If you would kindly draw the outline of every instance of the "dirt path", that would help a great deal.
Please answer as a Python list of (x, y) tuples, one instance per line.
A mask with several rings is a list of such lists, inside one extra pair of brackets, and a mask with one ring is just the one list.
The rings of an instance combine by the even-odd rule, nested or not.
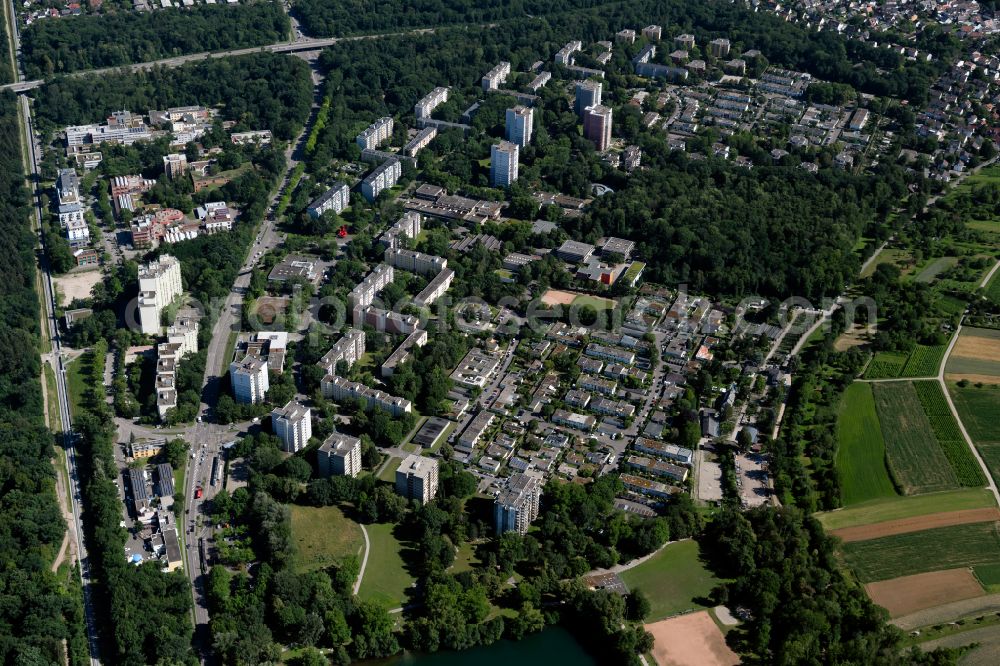
[(993, 508), (968, 509), (930, 514), (832, 530), (829, 534), (839, 537), (846, 543), (869, 540), (886, 536), (903, 534), (943, 527), (1000, 520), (1000, 509)]
[(365, 545), (365, 550), (358, 576), (353, 587), (353, 593), (355, 596), (359, 594), (360, 587), (364, 576), (371, 548), (368, 534), (364, 524), (359, 523), (364, 537)]
[(953, 602), (893, 619), (890, 623), (905, 631), (910, 631), (925, 626), (952, 621), (971, 615), (993, 612), (1000, 612), (1000, 594), (992, 594), (971, 599)]

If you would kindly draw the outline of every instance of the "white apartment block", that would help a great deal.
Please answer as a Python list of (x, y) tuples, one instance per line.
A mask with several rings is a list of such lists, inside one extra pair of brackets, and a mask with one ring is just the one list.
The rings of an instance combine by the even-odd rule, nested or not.
[(392, 136), (394, 125), (394, 121), (392, 117), (387, 116), (378, 119), (357, 136), (356, 141), (359, 147), (363, 150), (376, 148)]
[(230, 365), (230, 377), (234, 398), (238, 403), (247, 404), (255, 404), (263, 402), (269, 386), (268, 365), (267, 360), (255, 353), (248, 353), (239, 361), (233, 361)]
[(85, 220), (81, 219), (70, 219), (65, 226), (66, 234), (71, 246), (75, 247), (87, 244), (90, 237), (89, 228)]
[(542, 71), (527, 85), (528, 89), (535, 93), (547, 84), (551, 78), (551, 73), (547, 71)]
[(326, 212), (331, 210), (339, 215), (349, 204), (349, 189), (347, 185), (340, 181), (336, 181), (331, 187), (309, 204), (306, 210), (310, 217), (315, 219), (320, 217)]
[(68, 146), (88, 144), (119, 143), (126, 145), (130, 145), (138, 141), (151, 139), (152, 135), (148, 127), (143, 121), (142, 116), (132, 114), (128, 111), (118, 111), (111, 114), (104, 125), (96, 125), (68, 126), (65, 130)]
[(145, 334), (156, 335), (161, 330), (160, 322), (163, 309), (182, 293), (181, 269), (179, 261), (171, 255), (163, 255), (158, 259), (140, 267), (138, 274), (138, 306), (141, 331)]
[(448, 259), (411, 250), (387, 248), (384, 254), (384, 261), (395, 268), (424, 275), (435, 274), (447, 268)]
[(318, 466), (320, 475), (324, 477), (348, 475), (355, 478), (362, 470), (361, 455), (361, 440), (335, 431), (323, 443), (317, 451)]
[(418, 132), (403, 148), (403, 153), (411, 158), (414, 157), (437, 136), (437, 127), (425, 127)]
[(438, 486), (438, 461), (432, 458), (411, 454), (405, 458), (397, 469), (395, 485), (396, 493), (409, 500), (416, 500), (425, 504), (435, 497)]
[(402, 168), (401, 163), (398, 159), (392, 158), (375, 168), (361, 183), (361, 191), (364, 197), (372, 204), (382, 191), (392, 188), (402, 175)]
[(168, 344), (176, 344), (179, 348), (179, 357), (189, 353), (197, 353), (198, 349), (198, 339), (199, 325), (197, 319), (186, 317), (183, 318), (179, 317), (167, 330), (167, 340)]
[(588, 80), (577, 83), (575, 89), (575, 95), (574, 110), (578, 115), (582, 115), (587, 107), (600, 105), (602, 100), (602, 83), (598, 81), (592, 81)]
[(285, 452), (294, 453), (306, 447), (312, 434), (311, 409), (293, 400), (283, 407), (274, 409), (271, 414), (272, 420), (272, 427), (276, 436), (282, 441), (282, 447)]
[(423, 118), (429, 118), (436, 107), (447, 101), (449, 90), (447, 87), (437, 87), (422, 98), (415, 104), (414, 111), (415, 115), (418, 119)]
[(505, 532), (514, 531), (522, 535), (526, 533), (530, 524), (538, 517), (541, 493), (541, 484), (537, 478), (523, 473), (516, 473), (509, 478), (505, 487), (497, 496), (494, 507), (494, 518), (496, 534), (499, 535)]
[(506, 140), (491, 146), (491, 184), (495, 187), (510, 187), (518, 178), (519, 146)]
[(333, 401), (358, 400), (362, 402), (366, 410), (371, 410), (378, 407), (397, 417), (403, 414), (412, 412), (412, 403), (408, 400), (400, 397), (392, 396), (384, 392), (369, 387), (359, 382), (354, 382), (335, 375), (326, 375), (321, 382), (321, 391), (324, 397)]
[(446, 293), (455, 276), (455, 271), (449, 268), (445, 268), (436, 275), (428, 284), (413, 300), (414, 304), (420, 307), (428, 306)]
[(379, 264), (348, 294), (349, 302), (352, 309), (367, 307), (372, 304), (378, 293), (394, 280), (394, 268), (388, 264)]
[(506, 110), (505, 128), (507, 140), (523, 148), (530, 144), (533, 130), (533, 109), (529, 107), (519, 105)]
[(364, 355), (366, 339), (364, 332), (352, 326), (316, 364), (325, 369), (328, 374), (336, 374), (336, 365), (343, 360), (350, 367)]
[(420, 213), (410, 211), (405, 213), (400, 219), (378, 237), (378, 242), (390, 248), (396, 248), (400, 246), (400, 237), (414, 238), (421, 232), (422, 224)]
[(84, 212), (79, 195), (79, 182), (75, 170), (71, 169), (63, 169), (59, 171), (56, 186), (57, 193), (59, 222), (62, 227), (68, 229), (72, 222), (82, 222), (85, 227)]
[(511, 71), (511, 63), (502, 61), (487, 73), (482, 79), (482, 87), (484, 91), (488, 91), (498, 89), (501, 84), (505, 83), (507, 78)]
[(573, 54), (578, 51), (582, 50), (582, 42), (578, 40), (569, 42), (555, 54), (555, 62), (562, 65), (572, 65), (574, 61)]

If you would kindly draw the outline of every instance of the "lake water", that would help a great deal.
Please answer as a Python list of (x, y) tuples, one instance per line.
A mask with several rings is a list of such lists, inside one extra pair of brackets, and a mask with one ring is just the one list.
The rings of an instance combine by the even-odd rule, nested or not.
[(588, 654), (569, 632), (561, 627), (550, 627), (538, 633), (530, 635), (518, 642), (503, 640), (492, 645), (459, 652), (440, 652), (432, 654), (407, 654), (379, 663), (383, 666), (466, 666), (471, 664), (477, 666), (597, 666), (596, 660)]

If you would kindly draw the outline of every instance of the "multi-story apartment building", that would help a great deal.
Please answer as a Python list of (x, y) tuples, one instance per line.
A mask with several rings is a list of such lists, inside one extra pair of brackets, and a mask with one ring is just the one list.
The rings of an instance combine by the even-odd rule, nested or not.
[(412, 411), (412, 403), (408, 400), (400, 397), (392, 396), (384, 392), (369, 387), (359, 382), (354, 382), (335, 375), (328, 374), (321, 381), (321, 392), (325, 398), (336, 401), (342, 401), (347, 399), (358, 400), (362, 402), (366, 411), (378, 407), (397, 417)]
[(397, 469), (396, 474), (395, 487), (397, 494), (409, 500), (416, 500), (425, 504), (435, 497), (438, 486), (438, 461), (432, 458), (411, 454), (404, 459)]
[(422, 222), (420, 214), (414, 211), (405, 212), (401, 218), (378, 237), (378, 242), (389, 248), (395, 248), (400, 247), (401, 237), (414, 238), (420, 233), (422, 226)]
[(555, 62), (564, 66), (573, 64), (574, 60), (574, 54), (582, 49), (582, 42), (578, 40), (574, 40), (569, 42), (555, 54)]
[(586, 80), (577, 83), (575, 87), (575, 96), (574, 109), (577, 114), (582, 116), (585, 110), (589, 107), (600, 105), (602, 100), (602, 83), (598, 81)]
[(731, 48), (730, 41), (725, 38), (718, 38), (709, 42), (708, 47), (709, 52), (713, 57), (720, 58), (728, 57)]
[(392, 376), (397, 368), (409, 358), (411, 350), (415, 347), (421, 347), (426, 344), (428, 337), (426, 329), (416, 329), (406, 337), (403, 341), (386, 359), (380, 368), (380, 375), (385, 378)]
[(639, 167), (641, 163), (642, 152), (640, 147), (636, 145), (630, 145), (625, 148), (621, 157), (621, 163), (623, 168), (628, 171), (631, 171)]
[(230, 365), (230, 377), (234, 398), (238, 403), (249, 404), (256, 404), (263, 401), (269, 388), (268, 361), (256, 353), (248, 353), (238, 361), (234, 360)]
[(172, 255), (162, 255), (160, 258), (140, 267), (138, 274), (138, 307), (140, 328), (143, 333), (152, 335), (160, 333), (161, 314), (164, 308), (182, 293), (180, 262)]
[(510, 73), (511, 69), (511, 63), (503, 61), (490, 70), (482, 79), (482, 87), (484, 91), (488, 91), (498, 89), (500, 85), (506, 82), (507, 77)]
[(387, 116), (378, 119), (357, 136), (356, 141), (359, 147), (363, 150), (376, 148), (392, 136), (394, 125), (394, 121), (392, 117)]
[(583, 127), (584, 137), (593, 142), (597, 151), (604, 152), (610, 147), (612, 130), (612, 109), (605, 106), (600, 105), (585, 108)]
[(187, 171), (187, 159), (185, 154), (176, 153), (172, 153), (167, 155), (163, 156), (163, 161), (164, 171), (169, 180), (175, 180), (184, 175)]
[(320, 475), (324, 477), (345, 475), (355, 477), (359, 474), (362, 468), (361, 459), (361, 440), (335, 431), (323, 443), (317, 451), (318, 466)]
[(384, 255), (384, 261), (395, 268), (424, 275), (436, 274), (448, 267), (448, 259), (407, 249), (401, 249), (386, 248)]
[(494, 506), (494, 519), (496, 535), (500, 535), (505, 532), (514, 531), (522, 535), (526, 533), (530, 524), (538, 517), (541, 494), (541, 484), (537, 478), (523, 473), (515, 473), (508, 479), (506, 485), (496, 498)]
[(508, 141), (517, 145), (522, 148), (527, 146), (531, 141), (533, 126), (533, 109), (529, 107), (519, 105), (506, 110), (505, 127), (505, 133)]
[(494, 144), (491, 149), (491, 184), (495, 187), (509, 187), (518, 179), (519, 148), (517, 144), (502, 140), (499, 144)]
[(689, 466), (693, 464), (693, 450), (673, 444), (650, 439), (643, 437), (637, 437), (633, 444), (634, 448), (638, 451), (668, 459), (669, 460)]
[(340, 214), (349, 204), (349, 189), (347, 185), (340, 181), (335, 181), (331, 187), (309, 204), (306, 210), (310, 217), (317, 219), (325, 213), (332, 210), (335, 213)]
[(274, 409), (271, 414), (272, 420), (272, 427), (275, 434), (282, 442), (282, 447), (285, 452), (294, 453), (304, 448), (312, 435), (311, 410), (292, 399), (284, 407)]
[(351, 309), (363, 308), (372, 304), (378, 293), (394, 280), (394, 268), (388, 264), (379, 264), (349, 293), (348, 298)]
[(660, 41), (662, 34), (662, 30), (661, 26), (653, 24), (655, 25), (649, 25), (642, 29), (642, 36), (647, 39), (653, 41)]
[(631, 29), (624, 29), (616, 33), (615, 37), (616, 41), (622, 43), (633, 44), (636, 38), (636, 34), (635, 30)]
[(349, 368), (363, 356), (365, 352), (366, 337), (363, 331), (352, 327), (343, 335), (317, 363), (320, 367), (324, 368), (327, 374), (336, 374), (336, 368), (339, 361), (344, 361)]
[(79, 194), (79, 182), (75, 170), (71, 169), (63, 169), (59, 171), (56, 186), (58, 219), (61, 227), (65, 229), (71, 244), (75, 245), (86, 242), (89, 238), (89, 230), (84, 217), (84, 209)]
[(118, 143), (126, 145), (130, 145), (138, 141), (149, 140), (152, 135), (149, 128), (143, 121), (143, 117), (124, 110), (112, 113), (102, 125), (93, 124), (67, 127), (65, 131), (68, 146), (88, 144)]
[(404, 146), (403, 153), (407, 156), (413, 158), (435, 138), (438, 131), (436, 127), (424, 127)]
[(402, 174), (402, 168), (401, 163), (398, 159), (392, 158), (375, 168), (361, 183), (361, 191), (363, 195), (369, 203), (373, 203), (380, 193), (394, 186)]
[(678, 36), (674, 39), (675, 48), (688, 51), (695, 47), (695, 38), (693, 35), (685, 33)]
[(413, 300), (414, 304), (420, 307), (428, 306), (446, 293), (455, 276), (455, 271), (449, 268), (445, 268), (436, 275), (428, 284)]
[(596, 343), (589, 343), (585, 349), (585, 354), (590, 357), (613, 361), (627, 365), (633, 365), (635, 361), (635, 354), (627, 350), (598, 344)]
[(551, 79), (551, 73), (547, 71), (542, 71), (528, 84), (527, 88), (533, 92), (536, 92), (546, 85)]
[(419, 100), (414, 107), (414, 113), (417, 118), (429, 118), (436, 107), (447, 101), (449, 90), (447, 87), (437, 87)]
[(167, 343), (171, 344), (175, 344), (179, 346), (179, 355), (182, 356), (189, 353), (197, 353), (198, 349), (198, 336), (199, 326), (198, 322), (194, 317), (186, 316), (178, 316), (170, 327), (167, 328)]

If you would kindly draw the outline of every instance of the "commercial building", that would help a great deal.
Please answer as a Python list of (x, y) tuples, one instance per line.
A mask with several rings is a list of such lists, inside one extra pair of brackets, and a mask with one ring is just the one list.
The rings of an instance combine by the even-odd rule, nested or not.
[(341, 401), (349, 399), (361, 401), (367, 411), (378, 407), (397, 417), (412, 411), (412, 404), (409, 400), (391, 395), (360, 383), (351, 381), (335, 375), (328, 374), (321, 381), (321, 392), (325, 398), (336, 401)]
[(586, 108), (594, 106), (600, 105), (602, 100), (602, 83), (598, 81), (592, 81), (588, 80), (579, 82), (575, 85), (575, 96), (574, 109), (578, 116), (582, 116)]
[(425, 504), (435, 497), (438, 486), (438, 461), (432, 458), (411, 454), (404, 459), (397, 469), (396, 474), (395, 487), (397, 494), (409, 500), (415, 500)]
[(595, 251), (595, 246), (578, 241), (568, 240), (563, 242), (561, 246), (554, 251), (557, 257), (565, 261), (575, 263), (584, 263), (592, 256)]
[(281, 261), (274, 265), (268, 275), (268, 282), (281, 283), (296, 279), (301, 279), (310, 282), (314, 282), (317, 278), (317, 273), (315, 269), (315, 261), (313, 258), (301, 255), (286, 255)]
[(436, 107), (447, 101), (449, 89), (446, 87), (437, 87), (419, 100), (414, 107), (414, 113), (417, 118), (429, 118)]
[(361, 458), (361, 440), (335, 431), (323, 443), (317, 451), (318, 468), (320, 475), (324, 477), (337, 476), (347, 476), (356, 477), (362, 469)]
[(152, 440), (133, 442), (128, 445), (128, 456), (134, 460), (143, 460), (160, 454), (165, 446), (167, 440), (163, 439)]
[(531, 141), (533, 126), (533, 110), (532, 108), (519, 105), (506, 110), (505, 131), (506, 139), (510, 142), (522, 147), (526, 147)]
[(344, 361), (349, 368), (363, 356), (365, 352), (366, 337), (363, 331), (352, 327), (345, 333), (317, 363), (328, 374), (336, 374), (336, 369), (339, 362)]
[(517, 144), (502, 140), (499, 144), (494, 144), (491, 149), (491, 184), (495, 187), (510, 187), (518, 178), (519, 148)]
[(612, 130), (612, 109), (605, 106), (600, 105), (586, 108), (583, 120), (583, 133), (585, 138), (593, 142), (597, 151), (601, 152), (605, 151), (610, 147)]
[(161, 314), (164, 308), (182, 293), (180, 262), (172, 255), (163, 255), (158, 259), (141, 266), (138, 273), (138, 306), (140, 327), (143, 334), (155, 335), (160, 332)]
[(363, 195), (369, 203), (373, 203), (380, 193), (394, 186), (402, 174), (402, 168), (401, 163), (398, 159), (392, 158), (375, 168), (361, 183), (361, 191)]
[(268, 364), (263, 357), (255, 353), (247, 353), (238, 361), (230, 362), (230, 377), (234, 398), (238, 403), (249, 404), (254, 404), (262, 402), (269, 387)]
[(307, 445), (309, 440), (312, 435), (311, 410), (292, 399), (284, 407), (274, 409), (271, 415), (274, 434), (282, 441), (282, 447), (285, 452), (294, 453), (299, 451)]
[(335, 214), (340, 214), (350, 203), (349, 189), (346, 184), (340, 181), (335, 181), (331, 187), (313, 201), (306, 209), (309, 216), (315, 219), (332, 210)]
[(163, 161), (164, 171), (169, 180), (175, 180), (184, 175), (187, 171), (187, 159), (185, 154), (174, 153), (163, 156)]
[(506, 485), (496, 498), (494, 508), (494, 521), (496, 534), (499, 535), (505, 532), (514, 531), (522, 535), (526, 533), (530, 524), (538, 517), (541, 494), (541, 484), (538, 478), (522, 473), (516, 473), (509, 478)]
[(511, 70), (511, 64), (505, 61), (500, 63), (488, 72), (482, 79), (482, 87), (484, 91), (487, 91), (499, 88), (500, 85), (505, 82)]
[(358, 145), (362, 150), (369, 149), (375, 149), (384, 142), (391, 138), (393, 132), (394, 124), (393, 118), (387, 116), (378, 119), (363, 131), (355, 138)]

